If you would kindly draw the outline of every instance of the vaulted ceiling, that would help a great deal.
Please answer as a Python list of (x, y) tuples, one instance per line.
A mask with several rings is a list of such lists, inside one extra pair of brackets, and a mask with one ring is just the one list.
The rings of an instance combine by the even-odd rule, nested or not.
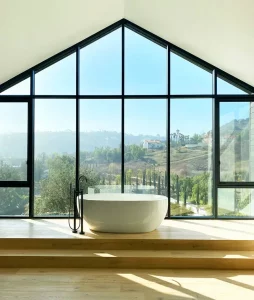
[(254, 0), (248, 0), (114, 0), (0, 0), (0, 84), (31, 67), (113, 23), (123, 18), (127, 19), (210, 63), (248, 83), (254, 86), (254, 20), (253, 16), (254, 10)]

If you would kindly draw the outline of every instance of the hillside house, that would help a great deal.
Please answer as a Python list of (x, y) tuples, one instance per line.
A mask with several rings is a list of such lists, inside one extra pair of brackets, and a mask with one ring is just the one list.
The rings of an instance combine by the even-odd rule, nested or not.
[(145, 140), (143, 143), (143, 148), (146, 149), (163, 149), (164, 147), (164, 143), (160, 140)]

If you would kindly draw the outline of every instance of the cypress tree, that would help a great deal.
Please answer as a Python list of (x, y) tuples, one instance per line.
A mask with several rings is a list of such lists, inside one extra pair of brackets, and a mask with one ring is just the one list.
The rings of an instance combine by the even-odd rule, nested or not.
[(144, 169), (143, 172), (143, 186), (147, 185), (146, 184), (146, 169)]
[(185, 185), (184, 190), (184, 205), (186, 208), (187, 200), (187, 189)]
[(124, 173), (124, 185), (128, 184), (126, 182), (126, 170)]
[(161, 188), (160, 175), (158, 177), (158, 195), (161, 195)]
[(167, 179), (167, 171), (165, 171), (165, 176), (164, 174), (165, 182), (165, 191), (167, 191), (168, 182)]
[(197, 186), (197, 200), (196, 200), (198, 207), (200, 205), (199, 196), (200, 196), (200, 192), (199, 183)]
[(177, 204), (179, 204), (179, 177), (177, 174), (176, 179), (176, 190), (177, 200)]

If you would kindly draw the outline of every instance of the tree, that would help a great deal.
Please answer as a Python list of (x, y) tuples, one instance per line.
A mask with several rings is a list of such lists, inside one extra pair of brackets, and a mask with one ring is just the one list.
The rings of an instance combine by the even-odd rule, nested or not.
[(127, 184), (126, 171), (124, 171), (124, 185), (128, 185)]
[(164, 195), (166, 195), (166, 190), (164, 184), (164, 180), (162, 176), (161, 178), (161, 187), (163, 192), (161, 193)]
[(203, 174), (197, 175), (192, 178), (192, 197), (191, 195), (192, 201), (197, 201), (197, 194), (199, 194), (199, 198), (198, 199), (200, 204), (204, 204), (204, 205), (208, 204), (208, 194), (209, 188), (208, 183), (210, 180), (210, 175), (208, 172), (204, 172)]
[(36, 159), (35, 158), (35, 163), (34, 178), (35, 182), (39, 182), (42, 178), (43, 179), (44, 172), (47, 170), (47, 164), (46, 166), (47, 157), (45, 153), (41, 153), (43, 154), (38, 155)]
[(176, 181), (176, 190), (177, 200), (177, 204), (179, 204), (179, 194), (180, 190), (179, 181), (179, 177), (177, 174)]
[(134, 144), (135, 145), (130, 145), (125, 147), (125, 160), (126, 162), (134, 160), (135, 161), (140, 159), (144, 159), (145, 153), (146, 155), (146, 150), (141, 146), (136, 145)]
[(199, 183), (195, 183), (192, 188), (192, 200), (195, 201), (195, 202), (199, 207), (200, 203), (200, 190)]
[(128, 171), (126, 173), (126, 179), (127, 185), (131, 185), (132, 183), (132, 169), (128, 169)]
[(12, 215), (10, 216), (19, 215), (24, 215), (26, 212), (26, 206), (28, 205), (29, 199), (29, 194), (27, 189), (25, 188), (1, 188), (0, 191), (0, 200), (1, 198), (0, 205), (0, 215)]
[(116, 185), (120, 185), (121, 183), (121, 175), (116, 175)]
[[(75, 186), (75, 158), (67, 155), (54, 155), (47, 160), (48, 169), (48, 177), (40, 181), (40, 187), (41, 191), (40, 196), (35, 197), (35, 215), (52, 214), (67, 214), (69, 210), (70, 196), (70, 182)], [(92, 169), (81, 167), (80, 174), (86, 176), (89, 182), (82, 182), (80, 188), (83, 188), (86, 193), (88, 186), (95, 186), (99, 181), (98, 177), (95, 174)]]
[[(25, 188), (1, 188), (0, 191), (0, 215), (21, 215), (25, 214), (26, 210), (26, 206), (27, 206), (29, 201), (29, 197), (28, 190)], [(0, 170), (0, 176), (1, 180), (5, 181), (7, 180), (20, 181), (21, 179), (21, 174), (20, 170), (17, 169), (2, 162), (1, 161)]]
[(152, 170), (148, 168), (147, 170), (146, 168), (146, 176), (148, 183), (149, 181), (149, 186), (153, 185), (152, 184), (151, 171)]
[(165, 191), (166, 195), (170, 196), (169, 195), (168, 188), (168, 180), (167, 171), (165, 171), (165, 176), (164, 174), (165, 182)]
[(184, 206), (186, 206), (188, 197), (190, 196), (192, 184), (191, 178), (187, 177), (186, 177), (182, 179), (181, 180), (180, 186), (181, 194), (180, 192), (182, 199), (183, 197), (184, 202)]
[(146, 184), (146, 169), (144, 169), (143, 172), (143, 178), (142, 183), (144, 187)]
[(155, 189), (156, 187), (156, 173), (155, 168), (152, 172), (153, 176), (153, 183)]
[(9, 181), (7, 180), (16, 181), (20, 181), (21, 179), (21, 175), (19, 171), (15, 168), (7, 164), (2, 161), (1, 160), (0, 171), (0, 177), (2, 181)]
[(141, 181), (143, 174), (142, 170), (140, 169), (138, 169), (137, 174), (137, 180), (139, 184), (139, 178), (140, 180)]
[(177, 189), (177, 181), (178, 175), (173, 173), (171, 173), (170, 176), (170, 182), (171, 180), (170, 184), (171, 190), (171, 194), (173, 197), (176, 193)]
[(70, 183), (75, 184), (75, 158), (65, 155), (62, 156), (58, 155), (54, 155), (47, 160), (48, 170), (48, 177), (40, 181), (41, 195), (35, 198), (35, 214), (39, 215), (42, 214), (67, 214), (69, 207), (69, 193)]
[(192, 143), (197, 144), (201, 142), (202, 142), (203, 138), (203, 136), (199, 134), (194, 134), (191, 138)]
[(158, 195), (161, 195), (161, 178), (159, 173), (158, 180)]

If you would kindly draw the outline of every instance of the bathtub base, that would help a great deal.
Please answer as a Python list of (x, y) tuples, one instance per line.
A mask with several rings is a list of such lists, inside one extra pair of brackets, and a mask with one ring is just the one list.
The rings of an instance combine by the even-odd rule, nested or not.
[(145, 233), (153, 231), (159, 227), (166, 215), (168, 206), (168, 198), (164, 196), (151, 195), (119, 194), (115, 194), (111, 196), (108, 194), (99, 194), (97, 195), (86, 195), (87, 199), (84, 199), (84, 219), (91, 230), (106, 233)]
[(121, 229), (116, 229), (115, 227), (111, 228), (104, 228), (92, 229), (91, 226), (88, 225), (90, 230), (95, 231), (93, 232), (104, 233), (109, 233), (118, 234), (122, 233), (127, 234), (136, 234), (134, 233), (138, 234), (151, 232), (155, 230), (156, 230), (156, 228), (152, 228), (152, 229), (146, 227), (137, 229), (135, 228), (128, 228), (127, 226), (123, 226), (125, 227)]

